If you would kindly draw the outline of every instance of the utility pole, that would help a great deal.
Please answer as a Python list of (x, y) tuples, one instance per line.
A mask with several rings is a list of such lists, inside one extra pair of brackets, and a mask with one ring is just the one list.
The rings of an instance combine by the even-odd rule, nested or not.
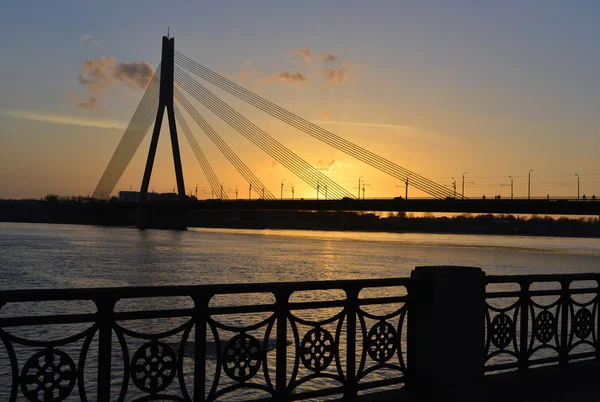
[(408, 191), (409, 181), (408, 176), (405, 181), (405, 199), (408, 199)]
[(577, 173), (574, 175), (577, 176), (577, 201), (579, 201), (580, 191), (580, 179)]
[(292, 196), (292, 200), (294, 200), (294, 186), (295, 185), (291, 184), (291, 190)]
[(465, 174), (469, 172), (465, 171), (462, 176), (462, 198), (464, 201), (464, 194), (465, 194), (464, 190), (464, 186), (465, 182), (464, 183)]
[(513, 190), (514, 186), (513, 188), (513, 177), (511, 176), (508, 177), (511, 179), (511, 200), (512, 200), (514, 195)]
[(453, 193), (453, 198), (456, 199), (456, 179), (453, 177), (452, 176), (453, 182), (453, 189), (454, 195)]
[(530, 196), (531, 180), (531, 172), (535, 169), (530, 169), (529, 173), (528, 174), (528, 200), (530, 200)]
[(251, 200), (251, 193), (252, 189), (252, 185), (250, 182), (249, 187), (249, 198), (247, 199)]

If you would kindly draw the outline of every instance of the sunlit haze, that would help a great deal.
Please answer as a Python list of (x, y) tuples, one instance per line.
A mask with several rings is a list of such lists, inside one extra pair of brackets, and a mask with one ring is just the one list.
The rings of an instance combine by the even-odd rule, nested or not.
[[(510, 176), (514, 179), (514, 196), (526, 196), (530, 170), (532, 196), (576, 196), (578, 174), (581, 194), (600, 194), (600, 46), (599, 1), (405, 2), (397, 1), (281, 2), (274, 1), (169, 3), (156, 1), (99, 2), (49, 1), (4, 3), (0, 16), (1, 54), (0, 75), (0, 198), (39, 198), (48, 194), (91, 195), (123, 134), (160, 59), (162, 35), (174, 36), (176, 50), (243, 86), (318, 125), (451, 189), (455, 179), (460, 191), (464, 176), (466, 197), (510, 196)], [(212, 91), (253, 122), (353, 194), (357, 194), (359, 177), (365, 184), (365, 198), (404, 196), (404, 183), (332, 148), (206, 83)], [(194, 105), (272, 193), (289, 199), (294, 184), (296, 198), (317, 196), (314, 190), (199, 104)], [(248, 198), (248, 185), (191, 118), (188, 123), (229, 197)], [(169, 193), (176, 185), (168, 129), (165, 119), (149, 189)], [(211, 198), (211, 189), (189, 145), (179, 133), (186, 193), (198, 191), (198, 198)], [(114, 190), (139, 190), (150, 141), (149, 133)], [(427, 196), (416, 189), (409, 189), (411, 197)]]

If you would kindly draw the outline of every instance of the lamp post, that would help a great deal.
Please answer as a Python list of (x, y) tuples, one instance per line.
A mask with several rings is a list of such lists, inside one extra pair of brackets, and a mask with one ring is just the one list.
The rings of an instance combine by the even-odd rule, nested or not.
[(453, 198), (456, 199), (456, 179), (453, 177), (452, 176), (453, 182)]
[(280, 198), (282, 201), (283, 197), (283, 191), (284, 183), (285, 179), (284, 178), (281, 182), (281, 191)]
[(531, 172), (535, 169), (530, 169), (529, 173), (528, 174), (528, 200), (530, 200), (530, 196), (531, 180)]
[(363, 185), (362, 189), (363, 195), (363, 201), (365, 198), (365, 184), (363, 180)]
[(221, 184), (220, 191), (220, 198), (222, 201), (223, 197), (223, 184)]
[(408, 190), (409, 182), (408, 175), (405, 181), (405, 199), (408, 199)]
[(511, 176), (508, 177), (511, 179), (511, 199), (513, 199), (513, 194), (514, 196), (513, 189), (513, 177)]
[(577, 173), (575, 175), (577, 178), (577, 199), (579, 202), (580, 190), (580, 179)]
[(318, 201), (319, 197), (320, 182), (318, 179), (316, 188), (317, 192), (317, 198), (316, 198)]
[(236, 185), (235, 189), (236, 201), (238, 200), (238, 188)]
[(360, 196), (361, 184), (361, 180), (363, 176), (360, 176), (358, 180), (358, 198), (360, 201)]
[(198, 183), (195, 188), (195, 196), (197, 200), (198, 197)]
[(294, 200), (294, 186), (295, 185), (291, 184), (291, 190), (292, 196), (292, 200)]
[(250, 182), (249, 187), (249, 200), (251, 200), (251, 193), (252, 189), (252, 185)]
[(327, 186), (326, 184), (324, 188), (325, 190), (325, 199), (327, 200), (328, 199), (327, 192)]
[(462, 194), (461, 198), (464, 200), (464, 196), (465, 190), (464, 192), (464, 187), (465, 181), (464, 183), (465, 174), (469, 173), (466, 170), (462, 175)]

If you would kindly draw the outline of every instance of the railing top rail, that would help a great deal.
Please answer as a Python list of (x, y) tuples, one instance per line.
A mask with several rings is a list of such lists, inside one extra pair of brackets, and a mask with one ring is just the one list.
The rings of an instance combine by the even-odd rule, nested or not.
[(600, 281), (600, 273), (580, 273), (576, 274), (553, 274), (531, 275), (488, 275), (486, 278), (488, 284), (495, 283), (507, 283), (538, 282), (553, 282), (570, 281), (595, 280)]
[(407, 287), (412, 280), (408, 278), (389, 278), (385, 279), (369, 279), (287, 282), (265, 283), (231, 284), (164, 286), (128, 287), (57, 289), (44, 289), (0, 290), (0, 305), (9, 302), (65, 301), (70, 300), (117, 299), (145, 297), (162, 297), (231, 294), (252, 293), (267, 293), (292, 292), (312, 290), (357, 289), (393, 286), (403, 286)]

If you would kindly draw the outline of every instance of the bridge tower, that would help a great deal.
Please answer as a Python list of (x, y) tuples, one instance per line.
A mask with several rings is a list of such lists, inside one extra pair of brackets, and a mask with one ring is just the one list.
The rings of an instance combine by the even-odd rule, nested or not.
[(167, 112), (175, 170), (177, 185), (178, 196), (180, 201), (185, 200), (185, 190), (183, 174), (175, 118), (173, 100), (174, 70), (174, 39), (163, 35), (162, 42), (161, 67), (159, 97), (159, 103), (150, 146), (139, 198), (140, 208), (142, 208), (147, 201), (149, 184), (156, 153), (161, 128), (165, 109)]

